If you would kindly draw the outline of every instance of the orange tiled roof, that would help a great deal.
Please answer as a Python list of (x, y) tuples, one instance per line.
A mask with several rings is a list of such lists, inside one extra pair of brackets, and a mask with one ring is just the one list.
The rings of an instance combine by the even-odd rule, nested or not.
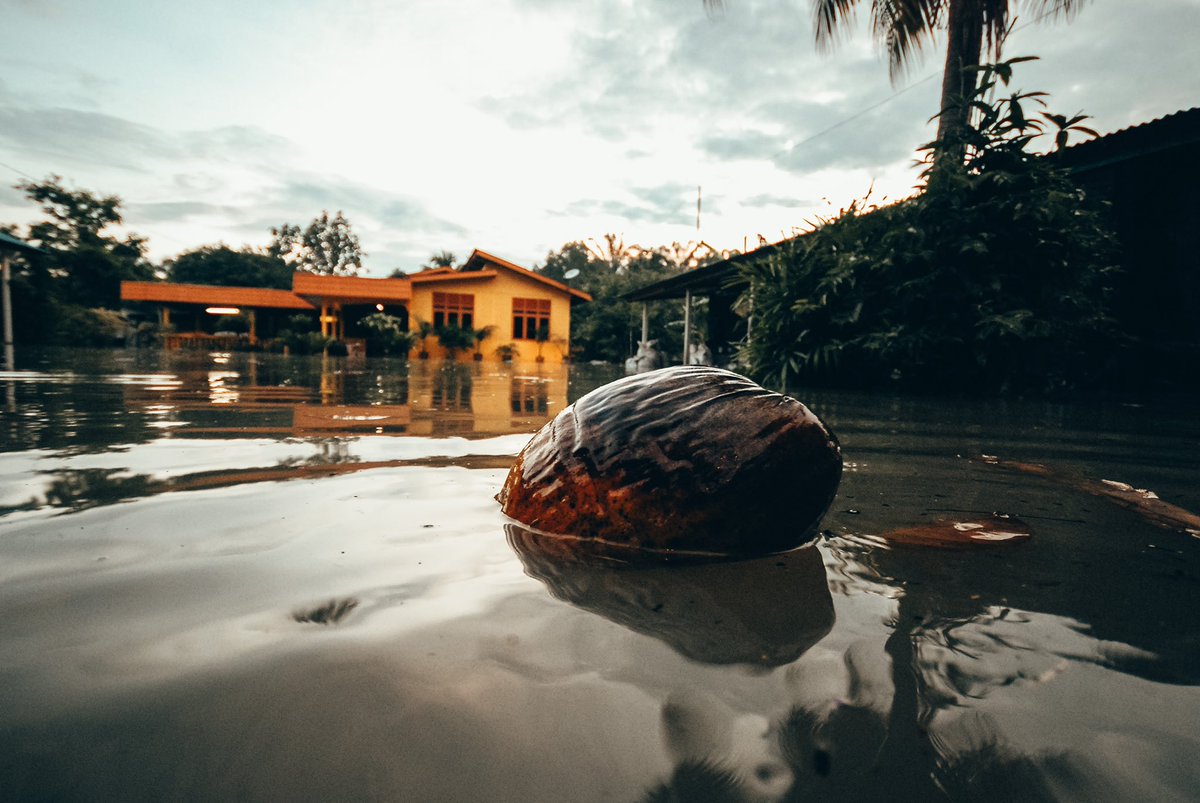
[(441, 268), (437, 273), (429, 272), (411, 276), (411, 281), (415, 284), (422, 284), (438, 282), (467, 281), (474, 281), (490, 279), (498, 275), (496, 271), (490, 270), (483, 270), (466, 272), (448, 269), (451, 272), (443, 272)]
[(146, 301), (150, 302), (259, 308), (277, 308), (311, 310), (313, 306), (287, 290), (263, 288), (231, 287), (162, 282), (122, 281), (120, 287), (120, 298), (125, 301)]
[(575, 300), (584, 301), (592, 301), (592, 297), (587, 293), (517, 265), (478, 249), (474, 250), (463, 266), (464, 269), (476, 262), (483, 262), (507, 269), (568, 294)]
[(388, 301), (410, 301), (412, 296), (410, 280), (406, 278), (386, 279), (322, 275), (296, 271), (293, 275), (292, 292), (306, 299), (317, 299), (318, 305), (321, 300), (330, 301), (373, 303)]

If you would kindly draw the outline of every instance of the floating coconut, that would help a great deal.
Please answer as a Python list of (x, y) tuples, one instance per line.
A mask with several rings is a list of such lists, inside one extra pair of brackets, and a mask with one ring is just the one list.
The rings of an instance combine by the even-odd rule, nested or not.
[(836, 493), (843, 466), (839, 445), (831, 431), (799, 401), (766, 389), (737, 373), (706, 367), (684, 365), (618, 379), (580, 398), (537, 432), (517, 458), (498, 497), (505, 514), (532, 529), (564, 538), (561, 548), (570, 551), (577, 546), (614, 551), (631, 560), (641, 556), (752, 556), (787, 550), (811, 540)]

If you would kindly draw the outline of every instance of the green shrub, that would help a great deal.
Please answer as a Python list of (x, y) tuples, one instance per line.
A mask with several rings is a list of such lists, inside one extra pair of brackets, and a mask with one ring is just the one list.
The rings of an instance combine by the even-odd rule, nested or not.
[[(742, 268), (750, 287), (738, 302), (744, 314), (753, 309), (754, 333), (739, 354), (749, 371), (761, 380), (785, 386), (793, 378), (865, 387), (894, 382), (938, 390), (1057, 389), (1089, 384), (1101, 376), (1116, 336), (1105, 309), (1115, 266), (1115, 240), (1104, 225), (1102, 209), (1090, 203), (1054, 161), (1029, 152), (1029, 142), (1042, 126), (1024, 115), (1024, 105), (1040, 102), (1039, 93), (1017, 93), (999, 100), (987, 100), (999, 82), (1007, 83), (1006, 65), (985, 65), (963, 168), (925, 172), (926, 187), (914, 198), (881, 209), (854, 204), (812, 232), (784, 245), (769, 257)], [(1081, 120), (1042, 115), (1065, 131)], [(939, 143), (924, 148), (930, 166)]]
[(450, 325), (437, 328), (436, 334), (439, 345), (447, 352), (450, 359), (454, 358), (459, 351), (473, 347), (475, 343), (474, 330), (464, 329), (455, 325)]
[(405, 328), (401, 319), (378, 311), (361, 319), (360, 324), (368, 333), (368, 346), (372, 352), (377, 352), (389, 355), (406, 356), (417, 341), (417, 335)]
[(54, 341), (63, 345), (102, 347), (120, 345), (124, 343), (129, 327), (127, 320), (121, 312), (102, 308), (90, 308), (69, 304), (57, 305)]

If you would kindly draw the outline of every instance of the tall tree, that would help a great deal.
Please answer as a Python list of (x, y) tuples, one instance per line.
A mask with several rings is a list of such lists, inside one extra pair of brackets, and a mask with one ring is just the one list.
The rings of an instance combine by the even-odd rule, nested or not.
[(67, 188), (60, 176), (52, 175), (40, 182), (24, 181), (16, 186), (32, 201), (40, 206), (46, 218), (30, 225), (27, 239), (47, 252), (45, 256), (37, 255), (27, 260), (29, 271), (45, 273), (45, 281), (35, 281), (51, 293), (56, 301), (86, 307), (114, 307), (118, 306), (119, 282), (124, 279), (149, 279), (154, 272), (145, 259), (145, 237), (130, 233), (121, 238), (108, 231), (111, 227), (122, 225), (121, 199), (114, 195), (98, 195), (87, 190)]
[(303, 234), (302, 243), (305, 268), (315, 273), (331, 275), (356, 275), (362, 267), (363, 252), (358, 237), (351, 230), (350, 224), (340, 210), (332, 219), (324, 210), (321, 215), (313, 220)]
[(279, 258), (290, 266), (295, 264), (298, 260), (302, 241), (302, 231), (300, 227), (284, 223), (277, 227), (270, 228), (272, 239), (267, 248), (268, 255)]
[(268, 255), (280, 258), (291, 268), (325, 275), (356, 275), (362, 267), (362, 259), (366, 254), (362, 251), (359, 239), (351, 229), (351, 225), (340, 210), (332, 219), (326, 210), (314, 220), (305, 229), (285, 223), (279, 227), (271, 229), (272, 240), (267, 249)]

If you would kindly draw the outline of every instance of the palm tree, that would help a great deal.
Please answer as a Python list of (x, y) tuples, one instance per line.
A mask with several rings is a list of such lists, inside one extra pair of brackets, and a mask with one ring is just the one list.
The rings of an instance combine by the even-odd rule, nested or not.
[(427, 268), (435, 268), (454, 267), (457, 261), (456, 255), (452, 252), (443, 250), (430, 256), (428, 263)]
[[(1017, 0), (869, 0), (873, 34), (881, 42), (888, 58), (890, 79), (899, 79), (939, 31), (946, 30), (948, 36), (942, 87), (938, 134), (940, 163), (960, 163), (963, 157), (962, 134), (969, 117), (969, 100), (976, 85), (977, 76), (973, 68), (980, 63), (984, 52), (997, 60)], [(856, 10), (866, 0), (812, 0), (815, 19), (815, 35), (818, 48), (832, 47), (840, 31), (851, 24)], [(1024, 4), (1035, 14), (1035, 20), (1050, 16), (1072, 17), (1087, 0), (1024, 0)], [(725, 0), (703, 0), (709, 10), (721, 8)]]

